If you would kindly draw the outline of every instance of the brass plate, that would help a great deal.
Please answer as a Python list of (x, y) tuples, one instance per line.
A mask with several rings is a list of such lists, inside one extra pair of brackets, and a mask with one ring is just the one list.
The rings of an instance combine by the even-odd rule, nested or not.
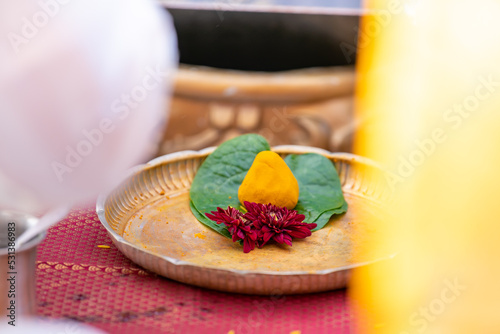
[(253, 294), (289, 294), (325, 291), (346, 286), (351, 268), (378, 260), (373, 258), (360, 258), (359, 252), (376, 231), (376, 221), (385, 217), (387, 213), (382, 204), (390, 199), (391, 193), (386, 189), (382, 170), (369, 160), (348, 153), (332, 153), (315, 148), (299, 146), (277, 146), (272, 149), (283, 156), (311, 152), (319, 153), (330, 159), (336, 166), (349, 208), (346, 214), (334, 217), (325, 227), (304, 240), (293, 240), (293, 247), (282, 245), (269, 245), (246, 254), (242, 252), (242, 247), (201, 224), (192, 214), (189, 207), (189, 188), (198, 168), (206, 157), (215, 148), (209, 148), (199, 152), (185, 151), (167, 155), (153, 160), (145, 165), (135, 167), (120, 186), (109, 194), (100, 196), (97, 205), (97, 212), (102, 223), (106, 228), (116, 246), (132, 261), (158, 274), (185, 283), (223, 291)]

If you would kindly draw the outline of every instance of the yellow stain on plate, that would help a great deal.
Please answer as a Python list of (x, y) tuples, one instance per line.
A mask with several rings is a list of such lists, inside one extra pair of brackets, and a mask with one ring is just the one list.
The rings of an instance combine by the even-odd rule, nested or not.
[(197, 233), (193, 235), (196, 237), (202, 239), (206, 239), (206, 236), (204, 234), (200, 233)]

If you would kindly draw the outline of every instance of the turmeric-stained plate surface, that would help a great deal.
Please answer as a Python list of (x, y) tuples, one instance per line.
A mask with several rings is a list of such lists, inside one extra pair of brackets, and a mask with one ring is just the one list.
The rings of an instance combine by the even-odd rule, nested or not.
[(377, 225), (388, 213), (383, 203), (390, 201), (391, 193), (387, 187), (384, 172), (369, 160), (346, 153), (332, 153), (314, 148), (294, 146), (279, 146), (272, 149), (283, 156), (311, 152), (322, 154), (334, 163), (340, 178), (345, 198), (349, 205), (347, 213), (333, 217), (325, 227), (306, 239), (293, 241), (293, 246), (271, 244), (246, 254), (240, 245), (201, 224), (193, 215), (189, 206), (189, 188), (198, 168), (213, 148), (198, 152), (190, 151), (179, 152), (158, 158), (145, 165), (136, 167), (117, 189), (107, 195), (103, 195), (98, 199), (97, 212), (101, 221), (108, 231), (117, 247), (134, 262), (163, 276), (185, 283), (223, 291), (254, 294), (287, 294), (325, 291), (346, 286), (352, 268), (389, 257), (373, 247), (370, 242), (378, 231)]

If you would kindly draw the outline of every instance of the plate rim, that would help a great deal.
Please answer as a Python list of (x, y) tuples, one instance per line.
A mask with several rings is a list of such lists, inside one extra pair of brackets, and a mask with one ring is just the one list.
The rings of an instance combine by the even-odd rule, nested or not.
[[(322, 276), (348, 270), (382, 261), (391, 259), (395, 257), (396, 253), (377, 259), (344, 266), (316, 271), (284, 271), (260, 270), (246, 270), (226, 268), (222, 268), (209, 265), (204, 265), (182, 260), (159, 254), (153, 252), (138, 246), (126, 240), (115, 231), (109, 224), (105, 216), (105, 207), (106, 201), (111, 193), (116, 190), (116, 186), (108, 191), (99, 194), (96, 204), (96, 212), (101, 223), (107, 231), (116, 247), (123, 253), (117, 243), (123, 244), (136, 250), (148, 254), (166, 261), (175, 266), (188, 266), (212, 270), (218, 270), (244, 276), (249, 275), (284, 276), (299, 276), (308, 275)], [(368, 158), (345, 152), (332, 152), (316, 147), (296, 145), (279, 145), (271, 147), (271, 151), (278, 151), (285, 154), (294, 154), (317, 153), (332, 159), (347, 160), (355, 161), (375, 168), (379, 170), (384, 174), (389, 172), (382, 165)], [(186, 157), (200, 157), (211, 154), (218, 146), (212, 146), (198, 151), (192, 150), (187, 150), (171, 153), (157, 157), (143, 164), (137, 165), (129, 169), (121, 177), (117, 185), (123, 184), (127, 179), (138, 173), (161, 164), (182, 160)]]

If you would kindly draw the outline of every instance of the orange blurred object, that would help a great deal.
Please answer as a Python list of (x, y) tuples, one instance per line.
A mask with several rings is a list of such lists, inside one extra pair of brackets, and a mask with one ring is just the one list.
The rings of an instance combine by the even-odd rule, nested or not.
[(500, 3), (493, 1), (436, 1), (422, 0), (405, 2), (389, 1), (369, 1), (368, 6), (374, 15), (364, 17), (360, 31), (356, 109), (362, 126), (355, 141), (355, 152), (382, 162), (392, 174), (387, 180), (387, 186), (393, 189), (392, 218), (375, 227), (384, 233), (372, 244), (398, 253), (393, 260), (356, 270), (350, 295), (357, 308), (361, 333), (500, 333), (500, 267), (497, 262), (500, 255), (500, 231), (497, 192), (500, 187), (500, 112), (500, 20)]

